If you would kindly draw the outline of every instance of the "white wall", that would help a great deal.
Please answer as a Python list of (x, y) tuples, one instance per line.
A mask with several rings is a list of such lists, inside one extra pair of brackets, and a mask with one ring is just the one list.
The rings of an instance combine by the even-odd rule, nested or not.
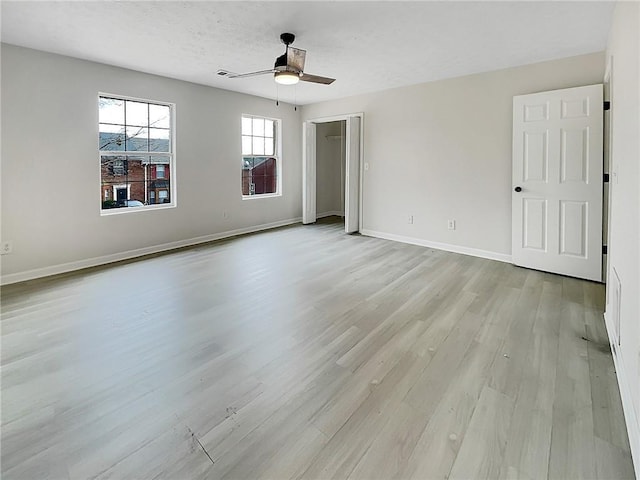
[[(291, 105), (281, 103), (279, 107), (269, 100), (8, 45), (2, 45), (2, 164), (2, 240), (13, 242), (13, 253), (2, 257), (2, 279), (22, 279), (29, 270), (34, 275), (54, 272), (60, 268), (91, 264), (90, 259), (120, 258), (122, 253), (164, 244), (180, 243), (190, 239), (296, 219), (301, 216), (301, 116)], [(176, 154), (177, 208), (106, 216), (100, 216), (97, 116), (97, 92), (102, 92), (176, 103)], [(283, 196), (275, 198), (241, 200), (241, 181), (240, 120), (243, 113), (281, 118), (283, 134)]]
[[(620, 2), (616, 5), (606, 54), (608, 60), (612, 57), (611, 106), (612, 135), (611, 140), (611, 210), (609, 248), (609, 279), (615, 269), (620, 280), (620, 346), (613, 349), (637, 475), (640, 475), (640, 255), (640, 35), (640, 4), (633, 2)], [(608, 295), (607, 320), (609, 331), (613, 331), (612, 319), (613, 308), (611, 295)]]
[(343, 201), (344, 193), (343, 155), (342, 151), (345, 145), (342, 130), (344, 122), (317, 123), (316, 138), (316, 207), (318, 216), (329, 213), (336, 214), (336, 212), (344, 215), (344, 206)]
[[(369, 165), (363, 180), (363, 230), (390, 235), (396, 238), (441, 244), (494, 258), (508, 259), (511, 252), (511, 167), (512, 97), (516, 95), (591, 84), (602, 83), (604, 68), (604, 53), (576, 57), (390, 90), (311, 105), (303, 107), (303, 119), (308, 119), (364, 111), (364, 156)], [(447, 219), (456, 219), (457, 229), (452, 231), (447, 229)], [(414, 215), (414, 224), (408, 224), (407, 215)]]

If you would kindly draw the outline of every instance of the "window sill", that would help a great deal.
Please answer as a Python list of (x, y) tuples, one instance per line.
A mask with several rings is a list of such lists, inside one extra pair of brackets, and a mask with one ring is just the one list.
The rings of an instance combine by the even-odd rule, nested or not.
[(139, 207), (125, 207), (109, 209), (100, 209), (100, 216), (106, 216), (119, 215), (131, 213), (140, 212), (160, 210), (171, 209), (176, 207), (175, 202), (170, 204), (164, 204), (150, 205)]
[(267, 198), (271, 198), (280, 197), (283, 195), (280, 193), (276, 193), (272, 194), (268, 194), (248, 195), (243, 195), (242, 198), (244, 200), (253, 200)]

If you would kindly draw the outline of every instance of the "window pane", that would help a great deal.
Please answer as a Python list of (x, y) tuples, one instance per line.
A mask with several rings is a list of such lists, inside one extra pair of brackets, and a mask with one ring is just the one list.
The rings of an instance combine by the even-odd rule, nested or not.
[(164, 164), (168, 165), (170, 162), (170, 156), (157, 155), (153, 155), (149, 157), (149, 163), (154, 164)]
[(252, 146), (253, 154), (256, 155), (263, 155), (264, 153), (264, 138), (262, 137), (252, 137)]
[(251, 137), (249, 136), (243, 136), (242, 139), (242, 154), (245, 155), (251, 155), (252, 153), (252, 146)]
[(250, 135), (252, 134), (252, 130), (251, 128), (252, 122), (250, 117), (242, 117), (242, 135)]
[(247, 158), (243, 158), (243, 168), (244, 170), (248, 170), (253, 169), (254, 165), (254, 158), (250, 157), (245, 157)]
[(169, 135), (170, 131), (166, 129), (150, 128), (149, 131), (149, 151), (164, 152), (170, 152), (170, 140)]
[(170, 107), (162, 105), (150, 104), (149, 107), (149, 126), (159, 128), (170, 128)]
[(148, 110), (148, 104), (139, 102), (130, 101), (126, 101), (126, 125), (130, 125), (141, 126), (147, 127), (149, 123)]
[(250, 170), (245, 168), (242, 172), (242, 194), (245, 195), (249, 195), (250, 193), (251, 174)]
[(124, 124), (124, 102), (123, 100), (104, 97), (99, 97), (99, 122), (101, 123)]
[(265, 193), (276, 193), (277, 189), (277, 177), (275, 176), (265, 176)]
[(264, 175), (255, 175), (252, 177), (253, 187), (253, 194), (255, 195), (259, 195), (264, 193)]
[(105, 155), (101, 155), (101, 165), (103, 168), (111, 166), (115, 160), (119, 159), (123, 160), (126, 158), (123, 156)]
[(265, 119), (265, 136), (268, 137), (274, 137), (274, 121), (272, 120)]
[(131, 151), (149, 151), (148, 138), (148, 129), (140, 127), (127, 127), (126, 132), (127, 133), (126, 150)]
[(253, 126), (253, 130), (252, 135), (255, 136), (264, 136), (264, 126), (265, 122), (263, 118), (253, 118), (252, 120)]
[(274, 139), (272, 138), (265, 138), (265, 152), (263, 152), (267, 155), (274, 155)]
[(265, 158), (263, 165), (262, 172), (261, 172), (264, 176), (264, 182), (263, 193), (276, 193), (277, 189), (277, 162), (275, 158), (271, 157), (272, 158)]
[(125, 142), (124, 127), (119, 125), (101, 124), (99, 126), (99, 150), (125, 150)]
[(101, 180), (103, 184), (115, 181), (114, 177), (121, 176), (126, 174), (126, 156), (101, 156)]

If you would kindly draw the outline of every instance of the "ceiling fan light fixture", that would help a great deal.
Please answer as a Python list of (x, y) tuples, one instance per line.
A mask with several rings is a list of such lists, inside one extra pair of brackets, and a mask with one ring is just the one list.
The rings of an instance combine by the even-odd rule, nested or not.
[(279, 72), (275, 72), (274, 79), (275, 77), (275, 82), (284, 85), (293, 85), (298, 83), (300, 79), (299, 75), (297, 73), (289, 71), (283, 71)]

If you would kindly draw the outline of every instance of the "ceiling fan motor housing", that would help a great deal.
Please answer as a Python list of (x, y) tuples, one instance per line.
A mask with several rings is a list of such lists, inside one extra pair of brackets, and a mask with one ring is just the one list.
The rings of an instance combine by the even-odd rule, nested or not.
[(295, 35), (291, 33), (282, 33), (280, 36), (281, 42), (288, 46), (293, 43), (295, 39)]

